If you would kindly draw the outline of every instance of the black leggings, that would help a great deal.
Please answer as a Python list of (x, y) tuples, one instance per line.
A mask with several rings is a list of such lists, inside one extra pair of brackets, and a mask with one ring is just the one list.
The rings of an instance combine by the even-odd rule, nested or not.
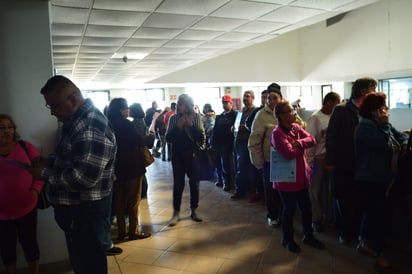
[(23, 250), (25, 258), (27, 262), (33, 262), (39, 259), (39, 248), (37, 240), (37, 208), (34, 208), (34, 210), (19, 219), (13, 220), (0, 220), (0, 252), (2, 261), (5, 266), (16, 264), (17, 254), (16, 250), (17, 244), (17, 240), (19, 240)]

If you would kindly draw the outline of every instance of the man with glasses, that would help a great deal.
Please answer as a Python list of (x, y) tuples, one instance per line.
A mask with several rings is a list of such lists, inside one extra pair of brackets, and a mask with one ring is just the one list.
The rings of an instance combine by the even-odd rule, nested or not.
[(90, 99), (84, 99), (78, 87), (70, 80), (62, 76), (51, 77), (40, 91), (45, 100), (46, 106), (57, 119), (63, 123), (61, 135), (53, 155), (48, 158), (46, 166), (41, 172), (41, 178), (46, 182), (46, 196), (54, 208), (55, 219), (60, 228), (64, 231), (70, 260), (75, 273), (107, 273), (107, 263), (106, 252), (112, 245), (110, 238), (110, 217), (115, 156), (117, 150), (115, 137), (112, 128), (107, 119), (92, 103)]

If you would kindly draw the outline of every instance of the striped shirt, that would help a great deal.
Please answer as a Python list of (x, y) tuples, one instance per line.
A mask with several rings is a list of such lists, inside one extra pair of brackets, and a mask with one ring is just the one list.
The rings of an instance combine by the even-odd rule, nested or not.
[(83, 202), (100, 200), (110, 194), (112, 189), (114, 179), (114, 166), (117, 147), (114, 132), (107, 118), (97, 109), (96, 109), (88, 98), (85, 103), (79, 109), (69, 120), (64, 122), (60, 139), (55, 149), (55, 154), (50, 156), (48, 164), (42, 172), (42, 178), (46, 183), (46, 194), (49, 201), (55, 205), (77, 205)]

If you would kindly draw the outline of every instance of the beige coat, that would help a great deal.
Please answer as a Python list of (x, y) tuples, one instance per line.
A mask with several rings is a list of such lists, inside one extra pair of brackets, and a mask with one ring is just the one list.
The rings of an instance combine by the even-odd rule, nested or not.
[(273, 129), (277, 126), (277, 120), (274, 116), (274, 114), (267, 104), (266, 104), (264, 108), (257, 113), (252, 125), (251, 133), (249, 139), (248, 143), (248, 147), (252, 164), (258, 169), (262, 169), (265, 162), (270, 162), (270, 149), (271, 151), (270, 141)]

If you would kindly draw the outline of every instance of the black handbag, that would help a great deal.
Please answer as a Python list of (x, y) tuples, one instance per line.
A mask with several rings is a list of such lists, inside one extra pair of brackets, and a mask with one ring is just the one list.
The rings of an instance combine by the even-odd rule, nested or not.
[(204, 149), (202, 150), (198, 149), (193, 152), (192, 173), (192, 177), (198, 180), (210, 180), (214, 178), (215, 165), (217, 158), (217, 153), (214, 149), (208, 148), (209, 149)]

